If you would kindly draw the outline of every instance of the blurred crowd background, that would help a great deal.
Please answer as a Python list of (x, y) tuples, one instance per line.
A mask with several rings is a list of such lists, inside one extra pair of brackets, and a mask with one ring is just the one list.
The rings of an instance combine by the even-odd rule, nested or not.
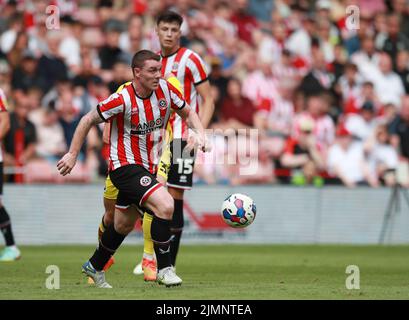
[[(7, 181), (22, 183), (45, 182), (90, 182), (105, 178), (107, 150), (102, 141), (102, 127), (92, 129), (83, 148), (78, 167), (68, 178), (59, 178), (55, 162), (66, 152), (80, 117), (133, 77), (129, 66), (132, 55), (139, 49), (161, 50), (155, 32), (155, 17), (165, 9), (172, 9), (184, 17), (182, 44), (196, 51), (206, 63), (216, 108), (211, 127), (219, 133), (212, 136), (213, 149), (210, 154), (198, 154), (195, 176), (196, 183), (237, 185), (286, 183), (321, 186), (328, 184), (390, 186), (400, 183), (409, 187), (409, 0), (321, 0), (317, 1), (267, 0), (114, 0), (0, 1), (0, 88), (4, 91), (11, 114), (11, 128), (3, 143)], [(352, 5), (359, 7), (359, 29), (348, 29), (346, 8)], [(258, 129), (257, 139), (250, 133), (250, 128)], [(55, 10), (50, 5), (58, 7), (59, 19), (54, 19)], [(233, 153), (235, 158), (248, 161), (229, 161)], [(239, 173), (249, 169), (250, 175)]]

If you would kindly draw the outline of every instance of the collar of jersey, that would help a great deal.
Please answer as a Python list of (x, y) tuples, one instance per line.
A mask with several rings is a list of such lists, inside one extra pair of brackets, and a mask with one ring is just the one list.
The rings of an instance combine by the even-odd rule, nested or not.
[(143, 100), (150, 99), (153, 93), (153, 91), (151, 91), (151, 93), (146, 97), (142, 97), (138, 95), (136, 91), (133, 83), (131, 84), (133, 89), (133, 90), (135, 94), (138, 98)]
[(168, 55), (165, 55), (167, 56), (162, 55), (162, 51), (161, 53), (161, 57), (163, 58), (167, 58), (176, 54), (177, 54), (177, 52), (183, 47), (179, 47), (176, 51)]

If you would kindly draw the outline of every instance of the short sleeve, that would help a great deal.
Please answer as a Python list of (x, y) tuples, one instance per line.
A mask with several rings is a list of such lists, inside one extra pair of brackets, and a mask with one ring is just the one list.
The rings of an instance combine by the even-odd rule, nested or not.
[(189, 57), (189, 62), (186, 66), (190, 69), (192, 76), (194, 85), (198, 85), (208, 79), (208, 73), (203, 60), (196, 53), (192, 53)]
[(174, 110), (179, 110), (183, 109), (186, 103), (181, 92), (176, 88), (169, 82), (167, 82), (169, 90), (171, 101), (171, 108)]
[(8, 111), (7, 110), (7, 100), (3, 90), (0, 89), (0, 112)]
[(113, 93), (112, 95), (105, 100), (99, 103), (97, 107), (97, 110), (101, 118), (105, 121), (106, 121), (118, 114), (123, 112), (124, 110), (124, 103), (123, 99), (121, 95), (117, 93)]

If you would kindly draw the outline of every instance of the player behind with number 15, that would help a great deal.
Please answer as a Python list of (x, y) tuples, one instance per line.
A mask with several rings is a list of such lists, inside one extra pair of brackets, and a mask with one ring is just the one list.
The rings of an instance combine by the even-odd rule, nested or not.
[[(204, 128), (207, 128), (214, 111), (214, 103), (211, 93), (207, 70), (201, 57), (195, 52), (180, 45), (181, 31), (183, 20), (182, 16), (172, 11), (166, 11), (159, 15), (156, 21), (156, 30), (159, 40), (161, 48), (162, 76), (173, 74), (180, 82), (186, 102), (198, 113), (201, 122)], [(170, 147), (172, 157), (167, 180), (168, 191), (172, 196), (174, 200), (174, 210), (171, 227), (172, 237), (170, 249), (172, 262), (174, 268), (184, 225), (183, 203), (184, 199), (184, 191), (191, 189), (192, 185), (195, 155), (190, 152), (191, 148), (185, 148), (192, 136), (188, 129), (186, 121), (178, 115), (174, 114), (169, 121), (172, 126), (173, 138), (171, 142)], [(153, 265), (144, 257), (141, 265)], [(134, 273), (139, 269), (141, 264), (135, 268)]]

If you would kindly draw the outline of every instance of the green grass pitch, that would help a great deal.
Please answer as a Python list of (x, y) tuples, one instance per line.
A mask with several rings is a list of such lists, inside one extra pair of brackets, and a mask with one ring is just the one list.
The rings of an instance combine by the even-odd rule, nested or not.
[[(259, 245), (186, 245), (181, 248), (177, 267), (177, 271), (184, 281), (182, 287), (166, 288), (155, 283), (145, 283), (142, 278), (132, 274), (132, 270), (141, 254), (141, 246), (128, 246), (120, 247), (116, 255), (116, 264), (107, 272), (107, 280), (115, 288), (111, 290), (98, 289), (87, 284), (84, 276), (80, 273), (81, 265), (93, 253), (95, 246), (31, 246), (21, 247), (23, 258), (16, 262), (0, 264), (0, 299), (175, 299), (232, 299), (236, 300), (251, 299), (409, 299), (409, 246), (353, 246)], [(347, 290), (345, 284), (347, 278), (346, 269), (347, 265), (358, 265), (360, 272), (360, 290)], [(45, 272), (48, 265), (57, 265), (60, 270), (60, 290), (50, 290), (45, 288), (46, 278), (50, 275)]]

